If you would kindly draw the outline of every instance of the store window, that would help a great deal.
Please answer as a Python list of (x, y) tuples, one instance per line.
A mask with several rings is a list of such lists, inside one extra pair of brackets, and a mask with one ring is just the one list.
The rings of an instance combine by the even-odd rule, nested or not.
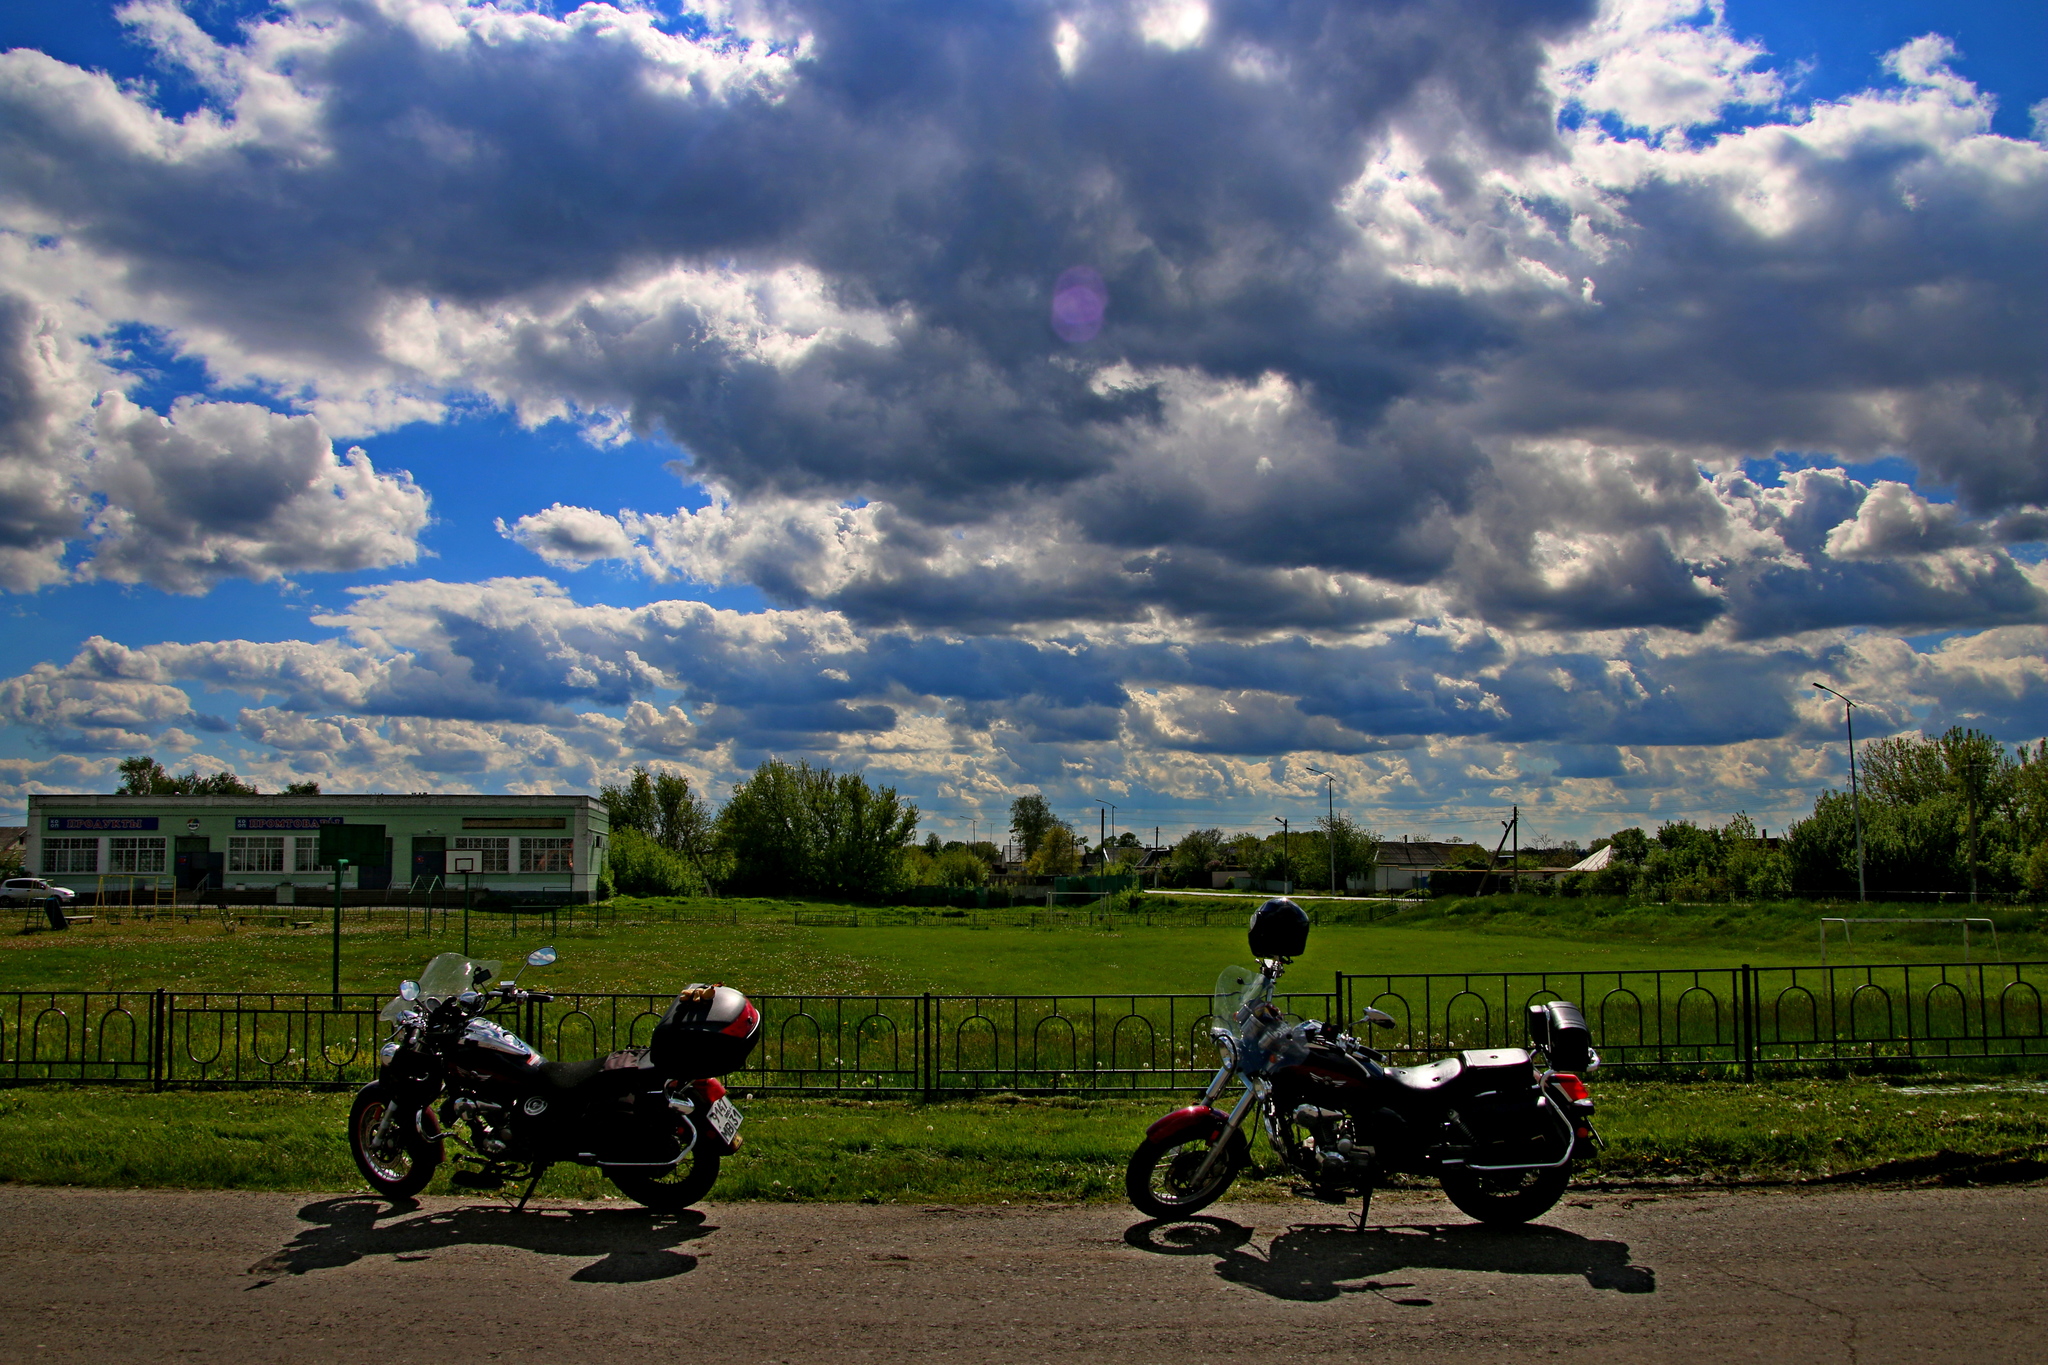
[(466, 856), (475, 860), (475, 865), (471, 870), (478, 873), (505, 873), (509, 871), (510, 839), (505, 837), (456, 836), (452, 840), (452, 848), (449, 864), (450, 870), (459, 870), (461, 858)]
[(573, 838), (522, 838), (520, 842), (520, 871), (524, 873), (568, 873), (572, 871)]
[(282, 873), (284, 869), (284, 838), (280, 836), (229, 836), (227, 868), (228, 873)]
[(160, 837), (114, 837), (109, 840), (109, 872), (117, 874), (163, 874), (166, 865), (165, 840)]
[(294, 838), (293, 871), (297, 873), (330, 873), (334, 870), (332, 866), (321, 863), (319, 853), (319, 840), (316, 836), (299, 836)]
[(42, 841), (43, 872), (45, 876), (60, 875), (92, 874), (98, 872), (98, 838), (48, 838)]

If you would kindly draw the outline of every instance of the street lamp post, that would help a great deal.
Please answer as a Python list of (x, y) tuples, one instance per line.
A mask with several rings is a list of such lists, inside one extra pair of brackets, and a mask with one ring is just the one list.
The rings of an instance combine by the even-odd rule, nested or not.
[(1852, 793), (1852, 816), (1855, 832), (1859, 892), (1859, 903), (1867, 900), (1864, 841), (1860, 821), (1860, 794), (1857, 776), (1853, 730), (1853, 710), (1857, 704), (1839, 692), (1818, 682), (1813, 682), (1812, 686), (1841, 700), (1845, 707), (1845, 726), (1848, 739)]
[(1329, 877), (1330, 895), (1336, 896), (1339, 890), (1336, 878), (1334, 804), (1334, 778), (1332, 774), (1305, 764), (1306, 771), (1326, 777), (1326, 797), (1328, 805), (1328, 816), (1326, 826), (1326, 844), (1329, 856)]
[(1289, 843), (1289, 823), (1288, 818), (1276, 816), (1275, 821), (1283, 825), (1283, 868), (1287, 875), (1283, 878), (1284, 894), (1293, 894), (1291, 854)]

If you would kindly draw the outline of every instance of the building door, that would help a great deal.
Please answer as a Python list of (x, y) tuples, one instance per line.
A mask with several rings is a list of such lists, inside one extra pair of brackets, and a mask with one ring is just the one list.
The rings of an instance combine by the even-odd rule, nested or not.
[(203, 836), (180, 836), (175, 839), (174, 868), (177, 888), (189, 890), (221, 886), (224, 869), (224, 854), (210, 852), (210, 838)]
[(361, 889), (388, 889), (392, 879), (392, 860), (393, 840), (388, 837), (384, 841), (384, 850), (381, 865), (367, 865), (359, 868), (357, 886)]
[(446, 840), (444, 836), (413, 836), (411, 843), (411, 883), (424, 889), (432, 879), (446, 877)]

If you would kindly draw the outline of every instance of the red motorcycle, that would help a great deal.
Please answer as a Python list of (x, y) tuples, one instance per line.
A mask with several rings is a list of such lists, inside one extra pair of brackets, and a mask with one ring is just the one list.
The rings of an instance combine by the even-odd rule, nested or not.
[[(1255, 1110), (1284, 1166), (1310, 1183), (1317, 1197), (1334, 1201), (1360, 1194), (1362, 1222), (1377, 1184), (1391, 1171), (1433, 1176), (1459, 1210), (1486, 1223), (1521, 1223), (1542, 1215), (1562, 1197), (1575, 1160), (1601, 1143), (1590, 1121), (1595, 1107), (1582, 1077), (1599, 1065), (1582, 1012), (1564, 1000), (1529, 1007), (1526, 1020), (1534, 1055), (1523, 1048), (1466, 1052), (1421, 1066), (1393, 1067), (1375, 1048), (1315, 1021), (1288, 1018), (1272, 1002), (1274, 987), (1289, 962), (1306, 948), (1308, 918), (1292, 901), (1267, 901), (1252, 917), (1249, 940), (1261, 969), (1227, 968), (1217, 984), (1212, 1032), (1223, 1062), (1198, 1102), (1153, 1123), (1127, 1165), (1126, 1190), (1135, 1208), (1155, 1218), (1185, 1217), (1216, 1201), (1251, 1160), (1245, 1125)], [(1228, 1112), (1216, 1106), (1234, 1076), (1245, 1088)], [(1384, 1029), (1397, 1022), (1382, 1011), (1368, 1008), (1360, 1022)]]

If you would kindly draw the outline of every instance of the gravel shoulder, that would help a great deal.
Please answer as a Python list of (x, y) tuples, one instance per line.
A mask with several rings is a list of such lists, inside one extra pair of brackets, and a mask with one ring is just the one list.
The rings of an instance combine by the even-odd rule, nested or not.
[(365, 1196), (78, 1190), (0, 1186), (0, 1361), (159, 1361), (191, 1355), (218, 1362), (387, 1361), (417, 1354), (503, 1359), (600, 1356), (610, 1365), (707, 1353), (723, 1362), (1168, 1360), (1221, 1353), (1349, 1363), (1393, 1352), (1417, 1361), (1499, 1361), (1510, 1353), (1630, 1362), (1727, 1358), (1833, 1362), (2038, 1360), (2048, 1332), (2048, 1188), (1575, 1193), (1539, 1226), (1501, 1231), (1474, 1226), (1438, 1197), (1382, 1195), (1366, 1232), (1354, 1232), (1347, 1210), (1306, 1203), (1230, 1205), (1181, 1224), (1150, 1224), (1125, 1208), (975, 1208), (743, 1203), (658, 1220), (624, 1204), (538, 1203), (523, 1214), (491, 1199), (430, 1198), (404, 1209)]

